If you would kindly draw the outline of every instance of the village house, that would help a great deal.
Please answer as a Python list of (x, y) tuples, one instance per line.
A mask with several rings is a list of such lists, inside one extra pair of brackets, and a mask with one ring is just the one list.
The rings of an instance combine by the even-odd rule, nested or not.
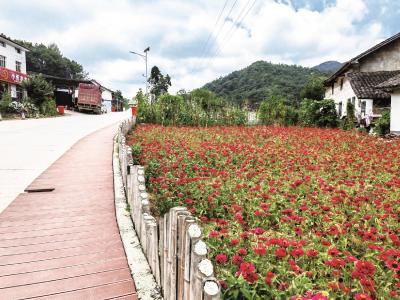
[[(325, 93), (325, 98), (334, 100), (340, 117), (346, 116), (346, 106), (349, 101), (355, 106), (355, 115), (360, 123), (364, 123), (368, 126), (375, 119), (381, 117), (382, 111), (391, 107), (391, 91), (390, 80), (400, 74), (400, 32), (346, 62), (342, 67), (325, 81), (326, 92)], [(391, 127), (391, 131), (400, 131), (399, 125), (396, 119), (400, 118), (400, 108), (395, 108), (400, 104), (395, 104), (392, 98), (392, 111), (391, 116), (392, 124), (396, 127)], [(381, 86), (384, 82), (388, 85)]]
[(21, 100), (23, 96), (23, 90), (20, 86), (23, 80), (27, 79), (26, 60), (26, 54), (29, 50), (24, 47), (13, 41), (9, 38), (1, 34), (0, 35), (0, 97), (5, 93), (10, 94), (13, 100)]

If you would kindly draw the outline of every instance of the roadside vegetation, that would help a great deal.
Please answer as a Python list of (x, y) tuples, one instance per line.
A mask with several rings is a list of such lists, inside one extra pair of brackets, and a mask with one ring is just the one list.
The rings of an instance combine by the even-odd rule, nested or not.
[(22, 87), (26, 92), (21, 101), (13, 101), (11, 97), (7, 92), (3, 94), (0, 100), (0, 112), (3, 118), (32, 118), (53, 116), (57, 115), (56, 103), (54, 99), (54, 87), (50, 84), (40, 75), (32, 75), (22, 83)]

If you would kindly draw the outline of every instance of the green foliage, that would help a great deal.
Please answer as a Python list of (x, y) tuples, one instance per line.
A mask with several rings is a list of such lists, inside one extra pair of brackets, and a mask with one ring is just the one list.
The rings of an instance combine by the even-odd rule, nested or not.
[(6, 92), (4, 93), (3, 93), (1, 98), (0, 101), (0, 113), (6, 113), (12, 101), (11, 95)]
[(384, 135), (390, 133), (390, 110), (385, 110), (382, 114), (381, 118), (377, 121), (375, 127), (375, 131), (380, 135)]
[(345, 130), (349, 130), (355, 128), (357, 121), (356, 117), (355, 116), (355, 110), (354, 106), (351, 102), (347, 102), (346, 109), (346, 115), (343, 119), (341, 123), (341, 128)]
[(138, 123), (156, 123), (166, 125), (183, 125), (194, 126), (223, 125), (243, 125), (247, 123), (247, 112), (238, 108), (228, 104), (224, 99), (217, 97), (214, 93), (204, 89), (198, 89), (188, 93), (173, 95), (166, 93), (157, 98), (153, 104), (149, 102), (140, 89), (135, 98), (138, 105)]
[(136, 143), (136, 144), (131, 145), (132, 156), (133, 160), (133, 164), (136, 165), (140, 165), (140, 157), (142, 153), (142, 148), (140, 143)]
[(283, 98), (275, 96), (271, 96), (262, 102), (258, 111), (258, 116), (261, 123), (266, 125), (277, 124), (285, 126), (293, 125), (297, 124), (298, 114), (297, 110), (293, 107), (286, 104), (285, 103)]
[(77, 79), (82, 79), (86, 78), (88, 74), (84, 71), (82, 65), (73, 60), (71, 60), (64, 56), (56, 44), (50, 44), (48, 47), (43, 44), (32, 44), (31, 42), (21, 41), (16, 41), (31, 51), (26, 53), (26, 60), (27, 68), (30, 72), (39, 73), (55, 76), (66, 78)]
[(334, 128), (338, 126), (338, 117), (334, 101), (328, 99), (319, 101), (315, 100), (308, 99), (304, 99), (300, 104), (299, 115), (299, 121), (300, 125), (310, 127), (327, 127)]
[(160, 96), (156, 104), (159, 114), (160, 119), (159, 120), (161, 124), (166, 125), (172, 125), (179, 124), (179, 117), (183, 102), (183, 98), (180, 96), (176, 96), (165, 93)]
[(30, 100), (36, 106), (40, 108), (42, 113), (46, 114), (43, 110), (51, 111), (49, 102), (53, 99), (54, 95), (54, 87), (44, 79), (42, 75), (34, 75), (30, 76), (28, 80), (23, 81), (22, 86), (27, 92)]
[(24, 107), (25, 115), (25, 116), (29, 118), (36, 117), (37, 117), (39, 113), (39, 109), (31, 102), (29, 98), (24, 98), (22, 103)]
[(241, 105), (246, 100), (248, 100), (250, 107), (257, 107), (264, 99), (273, 95), (279, 96), (285, 98), (289, 104), (298, 102), (301, 89), (307, 84), (309, 78), (312, 74), (317, 77), (321, 77), (326, 76), (326, 74), (313, 69), (303, 67), (294, 65), (274, 64), (263, 61), (257, 61), (244, 69), (237, 71), (206, 84), (204, 88), (212, 91), (229, 102)]
[(150, 79), (149, 77), (148, 81), (150, 85), (150, 92), (155, 95), (156, 99), (157, 98), (161, 95), (168, 92), (168, 89), (171, 85), (171, 79), (169, 75), (168, 74), (164, 76), (156, 65), (151, 70)]
[(58, 114), (55, 100), (51, 99), (48, 100), (44, 102), (40, 105), (40, 111), (46, 116), (55, 116)]
[(319, 77), (314, 74), (312, 74), (309, 78), (309, 79), (305, 86), (301, 89), (300, 94), (300, 98), (303, 99), (311, 99), (320, 100), (324, 99), (325, 92), (325, 88), (323, 82), (323, 78)]

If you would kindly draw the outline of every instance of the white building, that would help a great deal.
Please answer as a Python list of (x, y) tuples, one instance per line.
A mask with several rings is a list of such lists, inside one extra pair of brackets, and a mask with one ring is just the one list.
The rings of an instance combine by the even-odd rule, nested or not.
[(101, 90), (102, 94), (102, 104), (106, 109), (107, 113), (112, 111), (112, 106), (113, 94), (114, 92), (106, 87), (102, 85), (97, 81), (95, 80), (91, 80), (91, 82), (99, 86)]
[(355, 113), (359, 121), (372, 120), (380, 117), (383, 109), (390, 108), (390, 103), (391, 95), (385, 89), (381, 89), (377, 86), (399, 74), (400, 74), (400, 32), (348, 61), (336, 72), (329, 78), (325, 82), (326, 89), (325, 98), (334, 100), (336, 104), (337, 110), (341, 117), (346, 115), (346, 110), (347, 102), (351, 102), (355, 107)]
[(390, 130), (391, 132), (396, 134), (400, 134), (400, 75), (398, 75), (378, 85), (378, 88), (384, 89), (386, 91), (390, 93), (391, 93), (391, 99), (390, 122)]
[(23, 95), (23, 91), (20, 85), (23, 80), (27, 79), (26, 60), (26, 54), (29, 50), (11, 40), (3, 35), (0, 34), (0, 97), (5, 92), (9, 93), (14, 100), (21, 100)]

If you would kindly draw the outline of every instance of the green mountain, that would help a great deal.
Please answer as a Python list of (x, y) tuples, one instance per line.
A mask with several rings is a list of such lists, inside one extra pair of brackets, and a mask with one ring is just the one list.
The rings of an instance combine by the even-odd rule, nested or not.
[(295, 65), (275, 64), (264, 61), (258, 61), (241, 70), (233, 72), (226, 76), (217, 79), (203, 86), (231, 102), (238, 104), (242, 104), (247, 100), (251, 106), (258, 106), (260, 102), (270, 95), (282, 96), (289, 102), (295, 102), (299, 100), (300, 91), (307, 82), (309, 78), (312, 74), (316, 76), (326, 77), (328, 75), (315, 69)]
[(313, 67), (313, 69), (317, 69), (318, 71), (325, 72), (329, 72), (333, 73), (337, 71), (343, 64), (337, 61), (327, 61)]

